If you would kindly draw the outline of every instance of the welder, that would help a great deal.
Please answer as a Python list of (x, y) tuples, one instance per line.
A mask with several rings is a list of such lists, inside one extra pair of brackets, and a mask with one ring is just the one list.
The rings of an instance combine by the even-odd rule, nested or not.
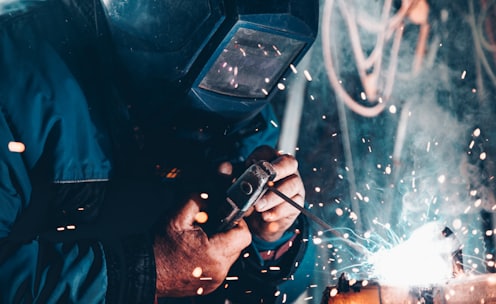
[(277, 96), (279, 85), (314, 42), (318, 20), (318, 1), (298, 0), (271, 1), (173, 0), (9, 1), (1, 6), (0, 49), (0, 302), (5, 303), (174, 303), (178, 302), (213, 303), (264, 303), (293, 301), (306, 285), (299, 277), (298, 268), (306, 250), (307, 226), (304, 215), (269, 191), (230, 230), (206, 231), (197, 215), (206, 210), (207, 216), (227, 203), (223, 196), (230, 183), (250, 165), (262, 160), (269, 162), (275, 172), (274, 187), (299, 204), (304, 205), (305, 192), (295, 157), (275, 151), (279, 124), (269, 102)]

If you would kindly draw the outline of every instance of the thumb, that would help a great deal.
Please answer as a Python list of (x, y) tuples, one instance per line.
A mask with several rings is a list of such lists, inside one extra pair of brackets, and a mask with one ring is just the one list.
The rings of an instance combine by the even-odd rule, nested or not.
[(189, 198), (185, 204), (172, 219), (170, 223), (172, 228), (177, 231), (188, 230), (193, 229), (194, 227), (195, 220), (197, 216), (200, 211), (200, 198), (195, 196), (190, 198)]
[(221, 232), (212, 236), (210, 239), (210, 243), (222, 247), (225, 254), (232, 257), (236, 258), (242, 250), (250, 245), (252, 238), (250, 231), (246, 222), (242, 218), (236, 226), (224, 232)]

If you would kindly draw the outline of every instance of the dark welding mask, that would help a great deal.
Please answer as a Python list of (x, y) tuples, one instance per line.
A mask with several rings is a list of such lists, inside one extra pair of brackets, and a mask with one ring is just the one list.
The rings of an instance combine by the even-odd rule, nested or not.
[(127, 0), (101, 0), (118, 56), (132, 76), (133, 82), (138, 83), (147, 91), (162, 90), (167, 103), (179, 103), (194, 110), (215, 113), (225, 118), (239, 121), (252, 117), (273, 98), (280, 80), (302, 57), (314, 41), (317, 32), (319, 0), (225, 0)]

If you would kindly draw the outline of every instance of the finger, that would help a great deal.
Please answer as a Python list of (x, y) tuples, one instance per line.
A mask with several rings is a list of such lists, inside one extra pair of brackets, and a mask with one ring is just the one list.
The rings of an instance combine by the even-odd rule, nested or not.
[(178, 213), (175, 216), (170, 223), (172, 228), (177, 231), (180, 231), (194, 228), (195, 219), (200, 211), (200, 198), (196, 197), (192, 197), (187, 201), (183, 207), (179, 209)]
[[(290, 198), (298, 195), (302, 198), (297, 202), (303, 207), (303, 201), (305, 196), (305, 192), (304, 185), (300, 177), (296, 175), (292, 175), (284, 180), (277, 184), (277, 190), (283, 193)], [(256, 211), (261, 212), (268, 210), (285, 201), (277, 194), (269, 190), (258, 201), (255, 205)]]
[(224, 232), (219, 233), (214, 235), (210, 238), (210, 242), (212, 245), (220, 247), (224, 252), (226, 256), (232, 256), (236, 259), (242, 250), (250, 245), (251, 241), (251, 234), (245, 221), (244, 220), (240, 220), (237, 225), (230, 229)]
[[(261, 213), (261, 218), (266, 222), (274, 222), (286, 219), (294, 220), (298, 216), (300, 212), (297, 208), (287, 203), (283, 202), (268, 210)], [(292, 200), (298, 202), (303, 201), (303, 199), (300, 195), (292, 196)]]
[(298, 174), (298, 163), (294, 156), (287, 154), (285, 154), (280, 156), (271, 162), (272, 166), (276, 172), (276, 176), (274, 180), (274, 181), (278, 181), (287, 177), (294, 174)]

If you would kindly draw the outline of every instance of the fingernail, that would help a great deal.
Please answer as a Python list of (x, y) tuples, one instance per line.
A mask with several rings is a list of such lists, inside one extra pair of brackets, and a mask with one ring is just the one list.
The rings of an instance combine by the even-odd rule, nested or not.
[(267, 204), (268, 203), (264, 200), (266, 199), (260, 199), (256, 204), (256, 208), (259, 212), (264, 210), (264, 209)]
[(264, 221), (269, 221), (271, 220), (273, 215), (272, 216), (272, 212), (268, 211), (267, 211), (265, 212), (264, 212), (262, 216), (263, 216)]

